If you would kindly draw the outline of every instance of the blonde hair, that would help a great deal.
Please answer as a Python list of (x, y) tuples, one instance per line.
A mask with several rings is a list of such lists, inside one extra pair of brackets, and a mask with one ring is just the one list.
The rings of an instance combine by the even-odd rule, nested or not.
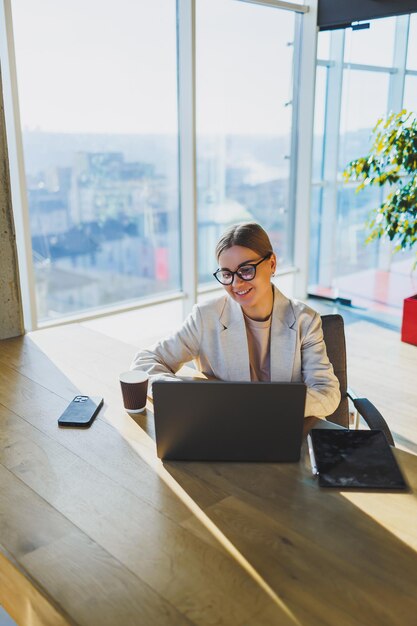
[(240, 246), (248, 248), (259, 254), (262, 258), (273, 254), (273, 250), (271, 242), (267, 233), (260, 225), (254, 222), (247, 222), (249, 223), (236, 224), (228, 228), (217, 243), (215, 251), (217, 260), (222, 253), (233, 246)]

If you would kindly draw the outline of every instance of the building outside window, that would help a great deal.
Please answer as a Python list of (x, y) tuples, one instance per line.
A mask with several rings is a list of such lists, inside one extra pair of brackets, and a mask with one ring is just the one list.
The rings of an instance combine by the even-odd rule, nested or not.
[(12, 4), (20, 110), (36, 288), (37, 314), (40, 321), (180, 289), (180, 243), (179, 231), (176, 0), (162, 0), (114, 3), (41, 0), (35, 3), (25, 0), (13, 0)]
[(293, 207), (290, 195), (291, 153), (293, 108), (292, 103), (296, 14), (273, 7), (226, 0), (198, 0), (196, 7), (196, 69), (198, 221), (199, 245), (199, 279), (202, 283), (210, 281), (215, 262), (214, 253), (215, 244), (226, 227), (236, 222), (257, 221), (269, 232), (281, 267), (290, 265), (293, 260), (292, 229)]
[[(45, 323), (68, 316), (99, 313), (101, 308), (140, 304), (141, 300), (182, 292), (181, 249), (190, 242), (181, 240), (181, 198), (179, 183), (179, 154), (178, 61), (178, 3), (174, 0), (164, 0), (111, 3), (41, 0), (34, 4), (28, 0), (11, 0), (27, 199), (38, 321)], [(295, 169), (293, 80), (298, 57), (297, 16), (293, 11), (232, 0), (196, 0), (196, 79), (198, 279), (201, 286), (211, 282), (216, 263), (213, 253), (217, 239), (229, 224), (256, 219), (269, 231), (282, 269), (293, 264), (294, 180)]]

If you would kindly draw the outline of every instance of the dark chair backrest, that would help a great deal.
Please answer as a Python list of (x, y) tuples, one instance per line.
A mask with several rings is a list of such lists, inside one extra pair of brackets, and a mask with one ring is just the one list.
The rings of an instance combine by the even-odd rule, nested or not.
[(328, 357), (333, 366), (334, 372), (340, 383), (341, 400), (339, 406), (333, 414), (327, 417), (328, 420), (338, 424), (347, 428), (349, 427), (349, 409), (347, 393), (347, 374), (346, 347), (344, 329), (344, 321), (341, 315), (337, 314), (331, 314), (321, 316), (324, 339), (326, 346)]

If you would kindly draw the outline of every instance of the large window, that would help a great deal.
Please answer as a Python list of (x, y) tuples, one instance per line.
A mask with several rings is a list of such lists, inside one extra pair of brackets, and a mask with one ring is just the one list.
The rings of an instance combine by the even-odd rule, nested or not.
[[(368, 28), (357, 30), (350, 29), (319, 33), (315, 121), (311, 228), (310, 269), (310, 293), (355, 298), (370, 289), (370, 273), (390, 268), (392, 246), (378, 241), (365, 245), (368, 232), (366, 226), (370, 211), (381, 203), (386, 190), (371, 188), (356, 195), (356, 184), (343, 182), (342, 173), (349, 161), (366, 153), (370, 146), (370, 134), (377, 120), (392, 110), (398, 111), (403, 107), (416, 111), (417, 78), (415, 68), (415, 39), (411, 35), (417, 27), (416, 16), (402, 16), (371, 21)], [(408, 62), (406, 66), (407, 48), (408, 44)]]
[(71, 0), (13, 0), (12, 5), (26, 175), (36, 286), (38, 318), (44, 320), (93, 308), (118, 303), (180, 288), (178, 169), (176, 14), (176, 0), (121, 0), (114, 2)]
[(199, 251), (199, 280), (207, 283), (215, 267), (214, 248), (221, 232), (230, 224), (251, 220), (261, 223), (269, 232), (282, 266), (292, 262), (292, 200), (290, 194), (292, 111), (292, 92), (295, 14), (272, 7), (226, 0), (197, 0), (196, 38), (197, 54), (196, 62), (198, 221)]
[[(257, 221), (269, 232), (281, 272), (295, 274), (294, 233), (298, 204), (297, 157), (301, 143), (296, 128), (303, 93), (310, 97), (312, 88), (298, 78), (306, 69), (300, 58), (302, 28), (312, 51), (316, 27), (303, 0), (280, 5), (273, 0), (124, 0), (107, 2), (74, 0), (11, 0), (11, 21), (7, 2), (1, 17), (3, 78), (14, 209), (18, 217), (17, 229), (26, 327), (33, 328), (59, 320), (107, 313), (163, 299), (182, 298), (185, 312), (214, 285), (212, 274), (216, 266), (214, 251), (217, 240), (229, 225), (249, 220)], [(302, 14), (309, 14), (303, 26)]]

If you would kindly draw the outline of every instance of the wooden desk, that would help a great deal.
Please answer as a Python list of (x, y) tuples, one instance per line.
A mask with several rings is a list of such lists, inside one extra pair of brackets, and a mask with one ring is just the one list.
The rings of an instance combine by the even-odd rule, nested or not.
[[(156, 457), (151, 413), (133, 419), (124, 412), (118, 385), (118, 373), (128, 368), (135, 349), (75, 324), (44, 330), (0, 344), (0, 602), (20, 625), (77, 624), (99, 626), (210, 624), (225, 625), (405, 626), (417, 623), (417, 506), (415, 494), (375, 494), (320, 491), (311, 473), (305, 448), (300, 464), (161, 463)], [(105, 396), (105, 407), (89, 430), (59, 429), (55, 420), (76, 393)], [(397, 450), (397, 456), (414, 491), (417, 486), (417, 457)]]

